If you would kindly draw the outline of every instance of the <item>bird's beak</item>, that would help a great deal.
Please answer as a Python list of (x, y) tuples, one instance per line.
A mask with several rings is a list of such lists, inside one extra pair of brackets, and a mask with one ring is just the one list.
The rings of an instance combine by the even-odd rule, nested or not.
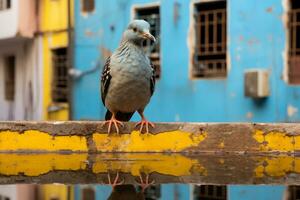
[(154, 42), (156, 42), (156, 41), (155, 37), (151, 34), (149, 33), (151, 32), (143, 32), (142, 35), (144, 39), (149, 39)]

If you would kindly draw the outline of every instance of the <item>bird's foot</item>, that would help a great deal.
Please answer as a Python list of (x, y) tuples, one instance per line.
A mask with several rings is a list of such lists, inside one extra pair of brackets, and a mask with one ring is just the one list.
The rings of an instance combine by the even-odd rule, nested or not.
[(111, 118), (111, 119), (104, 122), (103, 126), (106, 126), (104, 125), (108, 124), (108, 134), (111, 132), (112, 124), (114, 125), (116, 130), (117, 134), (119, 134), (119, 129), (118, 125), (120, 125), (122, 128), (124, 125), (121, 121), (114, 119), (116, 118)]
[(146, 178), (144, 182), (142, 175), (139, 175), (140, 183), (137, 184), (142, 188), (142, 192), (146, 191), (144, 190), (146, 189), (150, 186), (155, 184), (155, 182), (153, 179), (150, 183), (149, 180), (149, 173), (148, 175), (147, 173)]
[(142, 120), (135, 125), (135, 128), (139, 126), (140, 126), (139, 132), (140, 130), (141, 134), (144, 127), (145, 127), (146, 131), (146, 133), (149, 133), (149, 125), (153, 128), (155, 127), (154, 123), (153, 123), (149, 121), (144, 118), (142, 118)]
[(124, 179), (120, 181), (119, 180), (119, 172), (117, 172), (116, 176), (113, 181), (112, 183), (111, 181), (111, 177), (109, 172), (108, 175), (108, 184), (112, 186), (112, 188), (113, 190), (116, 186), (121, 185), (124, 183)]

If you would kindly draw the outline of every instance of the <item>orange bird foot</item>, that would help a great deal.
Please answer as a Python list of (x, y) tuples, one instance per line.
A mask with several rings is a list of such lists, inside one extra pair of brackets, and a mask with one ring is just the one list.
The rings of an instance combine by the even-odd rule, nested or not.
[(135, 125), (135, 128), (139, 126), (140, 126), (139, 132), (140, 131), (142, 133), (144, 126), (146, 130), (146, 133), (149, 133), (149, 125), (153, 128), (156, 126), (151, 122), (145, 119), (143, 119)]
[(119, 181), (119, 172), (117, 172), (116, 176), (113, 181), (114, 182), (111, 182), (111, 178), (109, 172), (108, 175), (108, 181), (109, 183), (108, 184), (112, 186), (112, 188), (113, 190), (116, 186), (121, 185), (124, 183), (124, 179), (121, 181)]
[(142, 192), (146, 191), (144, 190), (146, 189), (150, 186), (155, 184), (155, 182), (153, 179), (150, 183), (149, 180), (149, 176), (147, 173), (146, 178), (146, 179), (144, 182), (142, 175), (139, 176), (140, 181), (141, 182), (137, 184), (142, 188)]
[(119, 126), (123, 127), (124, 125), (121, 121), (117, 120), (113, 117), (111, 119), (104, 122), (103, 126), (106, 126), (104, 125), (108, 124), (108, 135), (111, 131), (112, 125), (114, 125), (116, 130), (117, 134), (119, 134)]

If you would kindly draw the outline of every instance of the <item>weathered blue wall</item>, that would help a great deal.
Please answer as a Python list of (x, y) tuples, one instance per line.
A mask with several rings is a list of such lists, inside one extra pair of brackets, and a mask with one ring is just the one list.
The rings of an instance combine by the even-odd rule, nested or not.
[[(161, 24), (161, 53), (162, 75), (156, 86), (156, 91), (146, 111), (146, 116), (153, 121), (197, 121), (212, 122), (245, 121), (270, 122), (299, 121), (300, 116), (298, 111), (300, 107), (300, 87), (288, 85), (283, 79), (285, 66), (285, 57), (287, 41), (285, 24), (283, 18), (285, 12), (282, 0), (228, 0), (228, 57), (229, 63), (228, 78), (221, 80), (189, 80), (189, 50), (188, 43), (192, 1), (182, 0), (167, 0), (163, 1), (141, 0), (113, 0), (109, 1), (101, 0), (96, 0), (96, 8), (93, 13), (85, 15), (80, 12), (80, 0), (75, 0), (75, 68), (83, 71), (94, 67), (99, 58), (103, 64), (105, 52), (114, 50), (118, 46), (122, 32), (126, 27), (131, 17), (131, 9), (133, 4), (139, 4), (155, 2), (160, 2)], [(99, 91), (99, 83), (100, 69), (77, 80), (74, 85), (73, 107), (74, 119), (103, 119), (105, 110), (101, 103)], [(271, 92), (270, 97), (262, 100), (254, 100), (250, 98), (244, 97), (244, 71), (253, 68), (267, 69), (270, 73), (270, 84)], [(179, 20), (175, 23), (173, 17), (173, 7), (175, 2), (179, 3)], [(231, 186), (229, 191), (236, 192), (241, 187)], [(139, 116), (135, 116), (133, 120), (139, 120)], [(293, 112), (288, 113), (288, 108)]]
[[(156, 91), (146, 111), (147, 117), (153, 121), (256, 121), (264, 122), (281, 121), (298, 121), (300, 117), (298, 111), (290, 116), (286, 115), (288, 107), (296, 109), (300, 109), (300, 89), (296, 86), (290, 86), (282, 80), (285, 62), (284, 56), (286, 45), (285, 27), (283, 21), (283, 3), (279, 0), (228, 0), (228, 57), (229, 63), (228, 78), (221, 80), (189, 80), (189, 56), (188, 39), (191, 10), (191, 2), (183, 0), (176, 0), (180, 4), (178, 21), (174, 23), (173, 8), (175, 0), (160, 1), (161, 23), (161, 47), (162, 75), (157, 84)], [(131, 17), (131, 8), (133, 4), (141, 4), (157, 1), (145, 0), (118, 0), (108, 1), (100, 0), (96, 2), (96, 8), (93, 13), (84, 15), (80, 11), (80, 1), (76, 0), (76, 11), (75, 64), (75, 68), (83, 71), (94, 67), (98, 59), (104, 63), (103, 52), (112, 51), (118, 46), (122, 32), (126, 27)], [(99, 95), (99, 81), (100, 71), (87, 75), (76, 81), (74, 85), (74, 103), (73, 110), (75, 119), (103, 119), (104, 110)], [(263, 100), (254, 100), (244, 96), (243, 74), (246, 69), (261, 68), (270, 70), (270, 80), (271, 96)], [(139, 119), (135, 116), (134, 120)]]

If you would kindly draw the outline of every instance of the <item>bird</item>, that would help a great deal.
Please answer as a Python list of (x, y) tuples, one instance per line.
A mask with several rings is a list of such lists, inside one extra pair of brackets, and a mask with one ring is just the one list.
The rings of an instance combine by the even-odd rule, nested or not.
[(146, 174), (146, 177), (144, 181), (141, 173), (139, 176), (140, 182), (136, 183), (141, 187), (141, 191), (137, 191), (135, 186), (131, 184), (124, 184), (124, 179), (120, 181), (119, 182), (120, 177), (118, 171), (112, 182), (112, 178), (110, 173), (108, 173), (108, 184), (112, 186), (112, 191), (109, 197), (108, 196), (108, 200), (144, 200), (145, 198), (145, 194), (144, 196), (145, 191), (149, 186), (154, 185), (155, 181), (153, 179), (150, 183), (149, 181), (149, 174)]
[(142, 132), (145, 127), (147, 133), (149, 133), (149, 125), (153, 128), (155, 127), (153, 123), (147, 120), (144, 114), (144, 110), (154, 92), (155, 84), (155, 68), (146, 54), (143, 47), (143, 41), (147, 40), (156, 41), (155, 37), (150, 32), (150, 24), (146, 21), (141, 19), (137, 19), (130, 22), (123, 34), (119, 47), (113, 52), (111, 56), (107, 58), (102, 71), (101, 80), (101, 98), (104, 105), (107, 109), (104, 125), (108, 124), (108, 134), (114, 124), (117, 134), (119, 134), (119, 126), (123, 127), (123, 121), (129, 121), (135, 112), (137, 111), (141, 117), (141, 121), (134, 126), (136, 127), (140, 126), (140, 132)]

